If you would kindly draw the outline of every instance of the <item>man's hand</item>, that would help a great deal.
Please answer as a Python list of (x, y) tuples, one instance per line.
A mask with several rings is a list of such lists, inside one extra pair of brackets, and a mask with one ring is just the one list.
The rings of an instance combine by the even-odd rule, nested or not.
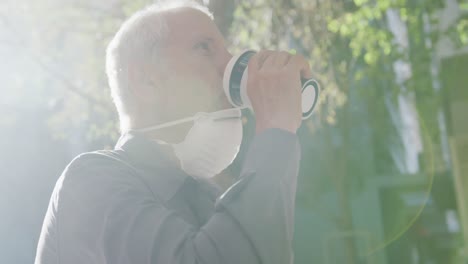
[(311, 74), (310, 67), (305, 58), (299, 55), (292, 55), (287, 52), (284, 52), (263, 50), (254, 55), (250, 60), (248, 66), (248, 72), (247, 93), (251, 102), (256, 119), (256, 130), (257, 134), (269, 128), (280, 128), (295, 133), (300, 126), (302, 121), (301, 98), (301, 76), (305, 78), (310, 78)]

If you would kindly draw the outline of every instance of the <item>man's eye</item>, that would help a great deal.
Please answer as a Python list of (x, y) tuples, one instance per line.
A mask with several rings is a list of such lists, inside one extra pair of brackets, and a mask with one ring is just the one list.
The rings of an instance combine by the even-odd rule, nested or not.
[(196, 46), (196, 48), (202, 49), (205, 52), (210, 52), (211, 50), (210, 44), (206, 42), (200, 42), (202, 43), (198, 43)]

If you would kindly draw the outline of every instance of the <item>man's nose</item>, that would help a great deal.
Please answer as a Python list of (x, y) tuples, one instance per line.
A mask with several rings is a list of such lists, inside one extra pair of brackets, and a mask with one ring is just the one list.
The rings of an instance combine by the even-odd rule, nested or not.
[(225, 75), (224, 74), (225, 69), (228, 63), (231, 59), (233, 57), (231, 53), (229, 51), (225, 50), (224, 50), (220, 60), (219, 69), (218, 69), (221, 76)]

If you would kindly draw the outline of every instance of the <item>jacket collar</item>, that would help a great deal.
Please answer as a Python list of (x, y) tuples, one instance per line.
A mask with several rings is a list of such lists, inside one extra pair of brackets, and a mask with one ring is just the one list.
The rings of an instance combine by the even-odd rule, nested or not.
[[(143, 175), (145, 183), (147, 183), (154, 195), (167, 203), (177, 192), (187, 180), (191, 181), (192, 177), (187, 174), (181, 169), (179, 160), (175, 155), (172, 146), (168, 144), (147, 138), (143, 133), (134, 131), (123, 133), (115, 146), (115, 150), (120, 150), (124, 152), (133, 166)], [(219, 187), (213, 182), (205, 180), (196, 180), (202, 189), (215, 199), (220, 192)]]
[(180, 167), (179, 162), (170, 145), (159, 141), (148, 139), (143, 133), (131, 131), (133, 132), (123, 133), (116, 144), (115, 149), (120, 149), (126, 152), (130, 157), (133, 160), (137, 163), (156, 169), (157, 168), (175, 168)]

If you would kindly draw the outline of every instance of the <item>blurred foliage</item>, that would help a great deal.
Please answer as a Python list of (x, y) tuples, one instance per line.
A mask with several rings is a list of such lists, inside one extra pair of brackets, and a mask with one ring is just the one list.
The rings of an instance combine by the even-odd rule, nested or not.
[[(111, 100), (106, 78), (104, 72), (105, 48), (109, 40), (126, 16), (121, 9), (121, 5), (110, 6), (106, 3), (96, 3), (92, 1), (65, 1), (47, 0), (43, 1), (30, 1), (19, 4), (14, 1), (2, 1), (0, 12), (2, 23), (0, 28), (8, 43), (0, 41), (0, 45), (10, 45), (12, 50), (16, 51), (13, 59), (24, 61), (18, 68), (25, 70), (11, 73), (24, 81), (22, 87), (13, 88), (6, 93), (16, 93), (23, 90), (25, 94), (35, 90), (42, 90), (42, 93), (29, 96), (37, 101), (29, 107), (36, 107), (51, 114), (47, 121), (51, 132), (57, 139), (67, 140), (71, 138), (75, 138), (92, 148), (112, 146), (118, 136), (117, 117)], [(40, 80), (25, 78), (34, 74), (41, 76)], [(19, 101), (11, 104), (16, 106), (27, 105), (27, 103)], [(28, 73), (27, 68), (32, 68)]]
[[(433, 0), (332, 0), (328, 1), (292, 0), (254, 0), (250, 1), (239, 1), (235, 12), (229, 42), (236, 53), (244, 49), (257, 49), (292, 50), (307, 57), (316, 78), (320, 81), (322, 88), (317, 111), (314, 118), (305, 122), (309, 132), (302, 131), (301, 135), (306, 159), (301, 170), (304, 180), (300, 186), (299, 203), (313, 208), (334, 224), (339, 231), (353, 231), (351, 198), (360, 193), (369, 177), (405, 173), (404, 168), (396, 163), (395, 156), (404, 156), (404, 142), (401, 138), (401, 127), (406, 125), (393, 115), (399, 115), (398, 106), (402, 97), (415, 104), (417, 115), (414, 121), (422, 134), (423, 153), (420, 171), (432, 174), (431, 166), (434, 161), (431, 151), (442, 152), (440, 145), (440, 130), (437, 117), (441, 107), (441, 96), (433, 86), (434, 76), (432, 69), (437, 41), (446, 35), (451, 35), (461, 46), (466, 45), (466, 18), (462, 15), (442, 33), (439, 28), (439, 11), (445, 7), (443, 1)], [(356, 259), (354, 242), (349, 238), (345, 249), (349, 263)], [(337, 211), (330, 210), (330, 193), (336, 195)], [(387, 239), (391, 239), (408, 223), (406, 218)]]
[[(239, 1), (234, 13), (235, 17), (230, 36), (230, 41), (233, 50), (238, 51), (249, 48), (258, 49), (263, 48), (288, 50), (292, 48), (309, 59), (317, 79), (321, 82), (322, 90), (318, 112), (319, 119), (307, 123), (312, 132), (318, 124), (337, 128), (345, 142), (349, 142), (349, 126), (345, 123), (354, 121), (349, 119), (351, 93), (356, 94), (368, 105), (369, 120), (376, 143), (383, 149), (387, 148), (396, 132), (389, 128), (389, 115), (385, 100), (389, 99), (397, 105), (398, 94), (414, 98), (419, 118), (424, 121), (433, 143), (438, 143), (440, 136), (436, 117), (441, 105), (440, 95), (435, 92), (432, 83), (431, 61), (434, 57), (434, 45), (446, 32), (439, 32), (438, 23), (438, 10), (444, 8), (443, 2), (435, 0), (381, 0), (377, 1), (359, 0), (351, 1), (347, 0), (317, 1), (285, 0), (279, 1), (255, 0), (253, 1)], [(466, 38), (466, 17), (461, 17), (450, 26), (448, 32), (457, 32), (451, 35), (458, 36), (461, 44)], [(402, 66), (408, 65), (409, 76), (398, 81), (394, 68), (395, 62)], [(396, 28), (404, 34), (395, 35), (388, 24), (392, 15), (397, 17), (404, 28)], [(393, 169), (383, 169), (388, 172)]]
[[(388, 27), (386, 12), (390, 10), (396, 11), (409, 28), (421, 26), (420, 16), (424, 13), (431, 16), (431, 24), (438, 23), (432, 13), (443, 5), (440, 1), (428, 0), (381, 0), (377, 1), (361, 0), (339, 0), (325, 1), (291, 0), (274, 1), (268, 0), (236, 1), (233, 10), (222, 10), (226, 14), (232, 13), (235, 18), (229, 36), (233, 54), (245, 48), (259, 49), (263, 48), (293, 50), (309, 57), (316, 77), (324, 88), (320, 98), (320, 120), (330, 125), (337, 122), (337, 110), (344, 106), (348, 96), (348, 89), (364, 79), (388, 83), (385, 89), (392, 93), (399, 93), (401, 86), (392, 84), (396, 79), (390, 65), (397, 60), (410, 61), (410, 47), (400, 47)], [(66, 135), (82, 126), (93, 127), (85, 138), (100, 141), (109, 134), (115, 140), (116, 115), (110, 100), (104, 70), (104, 53), (106, 45), (124, 19), (135, 11), (153, 2), (148, 0), (128, 1), (68, 1), (48, 0), (23, 2), (19, 5), (13, 0), (2, 1), (0, 14), (2, 30), (5, 34), (4, 42), (21, 50), (21, 54), (34, 63), (49, 76), (33, 86), (48, 88), (42, 99), (53, 106), (56, 114), (51, 122), (51, 129), (62, 135)], [(454, 37), (460, 45), (467, 42), (467, 16), (462, 16), (446, 33)], [(358, 87), (371, 98), (375, 98), (379, 87), (362, 86)], [(412, 60), (413, 73), (427, 70), (428, 64)], [(430, 89), (430, 85), (408, 85), (409, 90)], [(431, 32), (431, 37), (435, 42), (438, 32)], [(421, 74), (414, 74), (412, 79), (423, 78)], [(459, 6), (463, 11), (467, 8), (466, 3)], [(105, 122), (111, 119), (114, 125)]]

